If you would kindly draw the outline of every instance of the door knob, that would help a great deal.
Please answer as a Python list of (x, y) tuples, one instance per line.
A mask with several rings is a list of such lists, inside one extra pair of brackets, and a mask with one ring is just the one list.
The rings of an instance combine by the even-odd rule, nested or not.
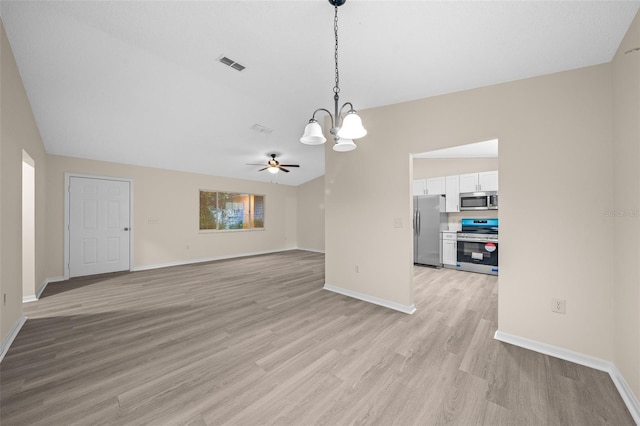
[(126, 227), (125, 226), (124, 231), (128, 231), (129, 229), (130, 228)]

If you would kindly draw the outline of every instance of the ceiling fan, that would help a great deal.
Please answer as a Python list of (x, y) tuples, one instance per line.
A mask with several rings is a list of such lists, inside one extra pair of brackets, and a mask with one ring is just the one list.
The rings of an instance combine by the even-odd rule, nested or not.
[(301, 167), (296, 164), (280, 164), (276, 159), (276, 154), (270, 154), (271, 159), (269, 160), (266, 165), (264, 164), (247, 163), (247, 165), (264, 166), (264, 167), (258, 171), (268, 170), (271, 173), (276, 173), (281, 170), (287, 173), (291, 170), (289, 170), (284, 167)]

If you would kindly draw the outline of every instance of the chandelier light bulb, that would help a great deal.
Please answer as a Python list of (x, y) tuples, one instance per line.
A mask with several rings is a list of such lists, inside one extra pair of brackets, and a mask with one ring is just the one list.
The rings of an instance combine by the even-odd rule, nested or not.
[(336, 144), (333, 146), (333, 150), (339, 152), (346, 152), (354, 150), (358, 147), (357, 146), (351, 139), (345, 139), (339, 138), (341, 139), (338, 139)]
[(367, 133), (367, 130), (363, 127), (361, 118), (357, 114), (355, 110), (350, 110), (343, 120), (341, 128), (338, 130), (337, 135), (339, 138), (352, 139), (356, 139), (364, 137)]
[(318, 122), (312, 118), (306, 126), (303, 136), (300, 139), (301, 142), (308, 145), (317, 145), (325, 143), (326, 139), (323, 134), (322, 129)]

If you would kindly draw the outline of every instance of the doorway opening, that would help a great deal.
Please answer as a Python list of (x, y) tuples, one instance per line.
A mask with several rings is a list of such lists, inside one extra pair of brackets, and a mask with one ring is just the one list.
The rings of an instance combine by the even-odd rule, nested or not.
[(36, 300), (35, 264), (35, 161), (24, 149), (22, 152), (22, 256), (22, 281), (23, 301), (26, 302)]
[[(414, 264), (425, 264), (419, 254), (428, 248), (431, 256), (426, 265), (498, 275), (498, 199), (498, 139), (486, 141), (451, 147), (412, 155), (412, 198), (414, 217)], [(495, 228), (492, 232), (490, 244), (457, 243), (458, 233), (463, 230), (463, 222), (475, 217), (481, 221), (492, 220), (495, 224)], [(427, 215), (423, 213), (416, 201), (440, 197), (440, 209), (428, 215), (433, 219), (435, 230), (427, 235), (421, 231), (427, 227), (424, 222)], [(477, 206), (469, 206), (470, 199), (479, 200)], [(416, 217), (421, 218), (421, 227), (416, 227)], [(423, 240), (427, 237), (434, 239), (427, 244)], [(476, 263), (481, 264), (482, 268), (477, 267)], [(478, 251), (473, 247), (482, 247)], [(468, 197), (472, 193), (476, 197)]]

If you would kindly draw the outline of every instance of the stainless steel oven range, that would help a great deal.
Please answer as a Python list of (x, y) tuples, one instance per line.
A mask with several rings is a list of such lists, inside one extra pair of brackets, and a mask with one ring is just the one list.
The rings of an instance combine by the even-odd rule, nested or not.
[(457, 261), (456, 265), (458, 269), (468, 271), (496, 275), (498, 275), (498, 218), (484, 219), (481, 218), (475, 219), (470, 218), (461, 220), (462, 229), (457, 234)]

